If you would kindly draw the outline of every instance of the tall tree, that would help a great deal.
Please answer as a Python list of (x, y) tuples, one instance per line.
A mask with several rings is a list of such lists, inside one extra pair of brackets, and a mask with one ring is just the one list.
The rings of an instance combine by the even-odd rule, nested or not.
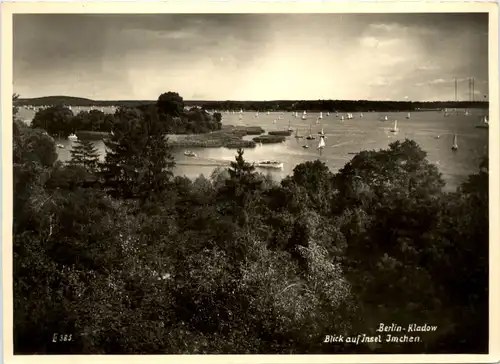
[(255, 192), (259, 189), (263, 182), (258, 176), (253, 165), (245, 161), (243, 156), (244, 152), (241, 148), (237, 150), (237, 154), (233, 163), (232, 161), (230, 167), (228, 170), (229, 176), (220, 192), (220, 196), (225, 200), (225, 204), (234, 215), (240, 224), (245, 224), (248, 220), (248, 216), (246, 210)]
[(63, 106), (57, 105), (38, 111), (35, 115), (32, 121), (31, 126), (34, 128), (38, 128), (46, 130), (49, 134), (54, 135), (60, 134), (65, 137), (71, 133), (76, 131), (72, 124), (72, 120), (74, 116), (71, 110)]
[(80, 139), (79, 138), (73, 146), (70, 152), (71, 154), (71, 159), (69, 162), (70, 165), (75, 165), (80, 166), (92, 173), (96, 171), (98, 166), (99, 160), (99, 154), (98, 150), (91, 141)]
[(173, 159), (166, 135), (165, 126), (160, 121), (154, 105), (144, 113), (137, 110), (123, 110), (115, 114), (116, 122), (114, 129), (106, 143), (107, 150), (105, 161), (102, 166), (102, 175), (105, 181), (105, 185), (115, 194), (127, 198), (139, 198), (144, 199), (164, 190), (171, 179), (174, 165)]
[(160, 95), (157, 101), (157, 106), (161, 114), (169, 115), (175, 117), (179, 117), (183, 112), (184, 106), (184, 102), (182, 97), (178, 93), (174, 92), (167, 92)]

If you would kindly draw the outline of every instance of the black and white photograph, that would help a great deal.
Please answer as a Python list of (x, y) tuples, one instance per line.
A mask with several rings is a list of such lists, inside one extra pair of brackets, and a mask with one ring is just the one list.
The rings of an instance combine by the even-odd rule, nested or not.
[(262, 4), (256, 12), (191, 12), (123, 13), (116, 3), (113, 12), (12, 12), (12, 29), (12, 87), (3, 88), (3, 104), (12, 110), (12, 133), (9, 137), (12, 210), (2, 214), (11, 215), (12, 247), (4, 261), (11, 260), (11, 294), (12, 355), (255, 354), (275, 355), (402, 354), (491, 354), (490, 298), (490, 170), (498, 174), (497, 143), (490, 143), (490, 125), (498, 135), (498, 74), (491, 75), (491, 27), (499, 9), (493, 4), (470, 4), (471, 12), (455, 11), (453, 6), (434, 4), (439, 12), (350, 11), (292, 12), (284, 2), (280, 12), (267, 12)]

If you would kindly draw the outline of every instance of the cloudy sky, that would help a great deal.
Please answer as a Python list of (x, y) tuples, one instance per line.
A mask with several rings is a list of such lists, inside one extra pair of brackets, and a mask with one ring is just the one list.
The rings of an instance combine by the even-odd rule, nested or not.
[(454, 79), (459, 78), (458, 99), (469, 100), (468, 77), (475, 77), (476, 99), (482, 99), (488, 88), (488, 14), (470, 14), (171, 14), (167, 15), (69, 14), (14, 15), (14, 91), (24, 97), (59, 95), (76, 96), (102, 100), (156, 99), (162, 92), (175, 91), (186, 99), (223, 100), (329, 99), (409, 100), (453, 100), (455, 96)]

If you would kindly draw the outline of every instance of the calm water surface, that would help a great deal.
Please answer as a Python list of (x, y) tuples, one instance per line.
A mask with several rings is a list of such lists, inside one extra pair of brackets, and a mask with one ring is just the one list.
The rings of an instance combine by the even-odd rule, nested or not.
[[(467, 117), (462, 110), (447, 117), (441, 112), (431, 111), (411, 113), (411, 119), (406, 119), (407, 113), (365, 113), (362, 119), (358, 113), (353, 114), (354, 119), (342, 121), (333, 113), (328, 116), (323, 112), (323, 119), (316, 123), (317, 113), (310, 113), (307, 120), (293, 117), (292, 113), (286, 112), (279, 118), (281, 113), (261, 114), (257, 119), (254, 112), (244, 113), (243, 119), (239, 120), (238, 114), (223, 114), (223, 124), (254, 126), (261, 126), (266, 132), (276, 130), (287, 130), (290, 121), (293, 130), (299, 130), (299, 135), (308, 135), (310, 127), (316, 139), (309, 142), (309, 149), (303, 149), (305, 139), (295, 139), (292, 135), (283, 143), (266, 145), (245, 149), (245, 157), (248, 161), (269, 160), (279, 160), (284, 162), (284, 170), (262, 170), (263, 173), (269, 173), (276, 181), (292, 173), (296, 165), (305, 161), (319, 159), (325, 162), (332, 171), (336, 171), (343, 167), (353, 156), (352, 154), (363, 150), (384, 149), (392, 142), (398, 140), (402, 141), (406, 138), (415, 140), (427, 154), (428, 160), (437, 165), (447, 183), (447, 190), (454, 190), (468, 175), (477, 171), (480, 160), (487, 153), (488, 139), (488, 129), (476, 128), (483, 116), (488, 114), (488, 110), (472, 110)], [(185, 157), (183, 148), (174, 151), (176, 165), (175, 174), (195, 178), (201, 174), (209, 176), (215, 167), (228, 164), (233, 161), (237, 150), (222, 148), (188, 148), (196, 153), (197, 157)], [(58, 148), (59, 159), (63, 161), (70, 159), (71, 142), (67, 140), (60, 140), (56, 143), (64, 144), (65, 148)], [(326, 136), (326, 145), (321, 156), (316, 148), (319, 141), (318, 134), (322, 127)], [(95, 144), (104, 159), (105, 148), (103, 141), (96, 141)], [(451, 151), (454, 134), (458, 134), (458, 152)], [(28, 121), (33, 116), (22, 114), (33, 111), (21, 109), (19, 114)], [(398, 121), (399, 132), (395, 134), (390, 131), (394, 124), (394, 120)], [(383, 122), (379, 120), (386, 115), (389, 121)], [(109, 107), (105, 112), (112, 112)], [(246, 136), (250, 139), (255, 136)]]

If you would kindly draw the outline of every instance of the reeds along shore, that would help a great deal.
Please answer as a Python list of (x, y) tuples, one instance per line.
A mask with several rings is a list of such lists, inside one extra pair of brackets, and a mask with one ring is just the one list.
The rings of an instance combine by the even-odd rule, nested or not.
[(253, 148), (257, 145), (255, 141), (241, 139), (247, 135), (259, 135), (265, 132), (261, 127), (243, 127), (228, 125), (223, 127), (222, 130), (208, 133), (183, 135), (169, 135), (169, 143), (174, 147), (196, 147), (215, 148), (219, 147), (234, 148)]

